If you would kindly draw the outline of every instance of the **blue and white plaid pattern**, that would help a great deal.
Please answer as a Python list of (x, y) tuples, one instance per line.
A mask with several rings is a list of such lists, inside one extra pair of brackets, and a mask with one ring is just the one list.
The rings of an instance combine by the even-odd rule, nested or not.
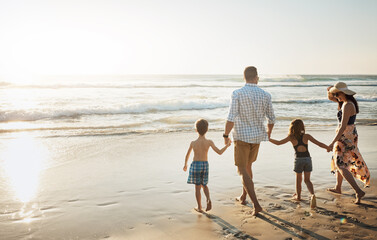
[(262, 141), (268, 141), (268, 137), (263, 120), (267, 119), (269, 124), (275, 124), (275, 117), (271, 100), (271, 95), (257, 86), (256, 84), (246, 83), (244, 87), (238, 89), (233, 92), (228, 116), (227, 120), (235, 123), (234, 126), (233, 137), (234, 141), (238, 140), (250, 143), (259, 143)]
[(209, 166), (208, 161), (193, 161), (190, 166), (189, 175), (187, 183), (191, 184), (200, 185), (204, 185), (204, 186), (208, 184)]

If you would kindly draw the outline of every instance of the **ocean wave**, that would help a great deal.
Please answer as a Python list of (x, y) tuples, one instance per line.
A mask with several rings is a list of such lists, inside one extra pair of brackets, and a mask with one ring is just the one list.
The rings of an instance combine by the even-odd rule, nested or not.
[[(244, 83), (222, 85), (216, 84), (191, 84), (153, 85), (117, 84), (119, 85), (105, 84), (75, 84), (67, 85), (63, 84), (47, 85), (15, 85), (3, 83), (2, 85), (0, 82), (0, 87), (7, 88), (33, 89), (123, 89), (162, 89), (179, 88), (177, 89), (186, 88), (229, 88), (236, 89), (242, 87)], [(262, 82), (258, 85), (262, 88), (311, 88), (320, 87), (327, 88), (331, 84), (309, 84), (305, 83), (297, 84), (271, 84), (271, 82)], [(376, 87), (377, 83), (363, 82), (359, 83), (352, 83), (346, 84), (350, 87)]]
[[(322, 98), (324, 99), (305, 99), (299, 100), (301, 99), (287, 100), (273, 100), (272, 103), (281, 104), (317, 104), (326, 103), (330, 103), (331, 101), (326, 98)], [(377, 102), (377, 97), (356, 97), (356, 100), (360, 102)]]
[(48, 119), (81, 118), (79, 117), (90, 115), (107, 115), (130, 114), (152, 113), (172, 111), (197, 110), (224, 108), (229, 106), (228, 100), (210, 101), (205, 100), (203, 101), (180, 101), (172, 102), (168, 101), (148, 103), (138, 103), (125, 106), (115, 107), (105, 107), (101, 108), (97, 107), (90, 108), (90, 107), (85, 108), (67, 109), (45, 109), (23, 110), (0, 111), (0, 122), (19, 121), (34, 121)]

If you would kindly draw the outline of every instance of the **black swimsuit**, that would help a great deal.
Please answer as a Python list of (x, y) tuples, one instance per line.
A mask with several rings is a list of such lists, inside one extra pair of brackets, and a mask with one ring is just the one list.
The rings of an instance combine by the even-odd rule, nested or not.
[[(351, 115), (348, 121), (347, 125), (353, 125), (355, 122), (356, 118), (356, 114), (352, 116)], [(339, 123), (342, 121), (342, 110), (339, 110), (337, 114), (337, 116)]]
[[(296, 146), (293, 146), (295, 150), (295, 157), (297, 158), (306, 157), (310, 157), (310, 155), (308, 151), (308, 144), (305, 144), (303, 141), (303, 134), (300, 139), (297, 139), (298, 143)], [(303, 146), (307, 149), (306, 150), (305, 152), (300, 152), (297, 150), (299, 146)]]

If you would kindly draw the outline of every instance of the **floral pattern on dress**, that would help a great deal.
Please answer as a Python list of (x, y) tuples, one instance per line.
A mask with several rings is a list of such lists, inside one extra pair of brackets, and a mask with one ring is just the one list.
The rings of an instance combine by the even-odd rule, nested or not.
[(339, 168), (344, 168), (348, 170), (353, 176), (363, 182), (365, 187), (369, 187), (370, 181), (370, 173), (366, 164), (358, 149), (357, 142), (358, 144), (358, 136), (357, 131), (355, 125), (348, 125), (345, 130), (341, 137), (334, 145), (333, 150), (333, 154), (331, 162), (331, 170), (333, 173)]

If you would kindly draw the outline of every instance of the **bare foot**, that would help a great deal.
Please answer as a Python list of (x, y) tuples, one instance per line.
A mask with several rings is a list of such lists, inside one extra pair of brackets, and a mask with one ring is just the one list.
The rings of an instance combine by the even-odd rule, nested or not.
[(251, 213), (252, 216), (257, 216), (259, 212), (262, 212), (263, 210), (263, 208), (259, 207), (258, 208), (254, 208), (254, 209)]
[(244, 198), (241, 196), (239, 197), (234, 198), (237, 200), (235, 201), (239, 201), (242, 205), (246, 205), (248, 203), (245, 196), (245, 198)]
[(312, 209), (316, 208), (317, 204), (316, 206), (316, 196), (314, 195), (312, 195), (310, 201), (310, 206)]
[(301, 198), (297, 196), (296, 192), (295, 195), (294, 193), (291, 199), (292, 200), (297, 201), (301, 201)]
[(201, 213), (205, 212), (200, 208), (194, 208), (194, 210), (200, 213)]
[(356, 194), (356, 199), (355, 203), (358, 204), (360, 203), (362, 197), (365, 196), (365, 192), (361, 190), (361, 192)]
[(341, 190), (337, 190), (336, 188), (328, 188), (327, 191), (338, 194), (341, 194)]
[(207, 204), (206, 211), (208, 211), (212, 209), (212, 204), (210, 199), (208, 202), (207, 200)]

